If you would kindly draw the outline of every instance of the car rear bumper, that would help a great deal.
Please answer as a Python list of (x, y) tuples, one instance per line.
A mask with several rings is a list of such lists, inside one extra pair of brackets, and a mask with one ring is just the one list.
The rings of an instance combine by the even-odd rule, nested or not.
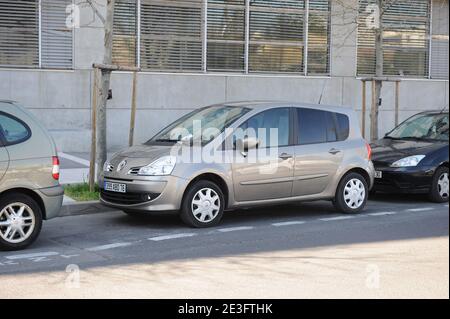
[[(138, 211), (175, 211), (180, 209), (183, 194), (188, 182), (187, 180), (173, 176), (163, 176), (161, 177), (156, 177), (145, 180), (126, 180), (110, 178), (106, 177), (102, 178), (100, 185), (100, 199), (101, 203), (107, 206), (123, 210)], [(106, 191), (102, 188), (105, 181), (124, 184), (126, 185), (127, 193), (121, 193)]]
[(376, 178), (373, 190), (381, 192), (410, 193), (428, 193), (430, 190), (433, 176), (435, 169), (434, 167), (407, 167), (403, 168), (381, 167), (376, 167), (376, 170), (382, 172), (382, 178)]
[(64, 190), (62, 186), (58, 184), (58, 186), (47, 188), (38, 189), (37, 191), (43, 202), (45, 209), (45, 216), (44, 216), (46, 220), (58, 217), (62, 206), (64, 194)]

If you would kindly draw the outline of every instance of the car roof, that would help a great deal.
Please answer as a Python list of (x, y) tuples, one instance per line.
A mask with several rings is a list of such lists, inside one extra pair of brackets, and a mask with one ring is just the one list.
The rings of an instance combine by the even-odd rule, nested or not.
[(237, 107), (244, 107), (252, 109), (261, 109), (273, 107), (300, 107), (317, 109), (330, 111), (337, 112), (347, 113), (348, 111), (353, 110), (351, 107), (339, 106), (320, 104), (307, 103), (288, 101), (259, 101), (246, 101), (226, 102), (218, 105)]

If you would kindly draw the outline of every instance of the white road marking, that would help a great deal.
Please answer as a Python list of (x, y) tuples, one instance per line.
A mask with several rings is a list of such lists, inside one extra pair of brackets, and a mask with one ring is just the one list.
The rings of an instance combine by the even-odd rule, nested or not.
[(241, 231), (246, 230), (250, 230), (254, 228), (253, 226), (243, 226), (241, 227), (234, 227), (218, 229), (217, 231), (227, 233), (225, 232)]
[(338, 221), (343, 220), (352, 219), (355, 217), (353, 216), (341, 216), (337, 217), (323, 218), (322, 218), (318, 220), (328, 222), (331, 221)]
[(98, 251), (102, 251), (116, 248), (125, 247), (132, 245), (132, 243), (129, 243), (123, 242), (121, 243), (117, 243), (104, 245), (87, 248), (86, 250), (94, 252)]
[(380, 212), (376, 213), (370, 213), (367, 215), (374, 216), (380, 216), (393, 215), (398, 213), (396, 212)]
[(58, 156), (69, 160), (76, 163), (81, 164), (88, 167), (90, 166), (90, 161), (85, 159), (81, 158), (68, 154), (67, 154), (63, 152), (58, 152)]
[(60, 254), (56, 252), (43, 252), (41, 253), (37, 253), (23, 254), (8, 256), (6, 256), (6, 259), (12, 260), (25, 259), (35, 258), (44, 257), (55, 256)]
[(435, 209), (431, 207), (425, 207), (423, 208), (419, 208), (407, 209), (406, 211), (412, 212), (416, 212), (429, 211)]
[(302, 221), (287, 221), (289, 222), (285, 222), (273, 223), (272, 226), (279, 227), (287, 226), (296, 225), (304, 224), (306, 222)]
[(167, 235), (148, 238), (148, 240), (155, 241), (159, 241), (175, 239), (190, 237), (195, 236), (197, 235), (194, 233), (178, 233), (180, 234)]

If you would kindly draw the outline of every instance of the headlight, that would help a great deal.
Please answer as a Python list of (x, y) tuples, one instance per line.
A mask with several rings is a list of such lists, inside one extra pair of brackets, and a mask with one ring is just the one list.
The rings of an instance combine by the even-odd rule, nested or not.
[(176, 157), (174, 156), (165, 156), (160, 158), (152, 163), (139, 169), (138, 175), (149, 176), (155, 176), (170, 175), (172, 172), (175, 166), (176, 162)]
[(111, 164), (107, 161), (104, 163), (103, 170), (105, 172), (111, 172), (112, 170), (113, 169)]
[(425, 155), (414, 155), (416, 156), (411, 156), (404, 158), (401, 159), (395, 162), (390, 166), (394, 167), (413, 167), (417, 166), (420, 162), (421, 160), (425, 158)]

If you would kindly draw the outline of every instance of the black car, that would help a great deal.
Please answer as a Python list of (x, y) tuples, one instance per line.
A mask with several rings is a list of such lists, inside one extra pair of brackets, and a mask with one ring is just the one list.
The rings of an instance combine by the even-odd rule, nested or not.
[(376, 170), (375, 184), (373, 190), (377, 192), (424, 194), (428, 194), (430, 199), (435, 202), (449, 202), (449, 115), (448, 111), (431, 111), (417, 114), (411, 117), (385, 135), (383, 139), (377, 141), (372, 144), (373, 155), (372, 159)]

